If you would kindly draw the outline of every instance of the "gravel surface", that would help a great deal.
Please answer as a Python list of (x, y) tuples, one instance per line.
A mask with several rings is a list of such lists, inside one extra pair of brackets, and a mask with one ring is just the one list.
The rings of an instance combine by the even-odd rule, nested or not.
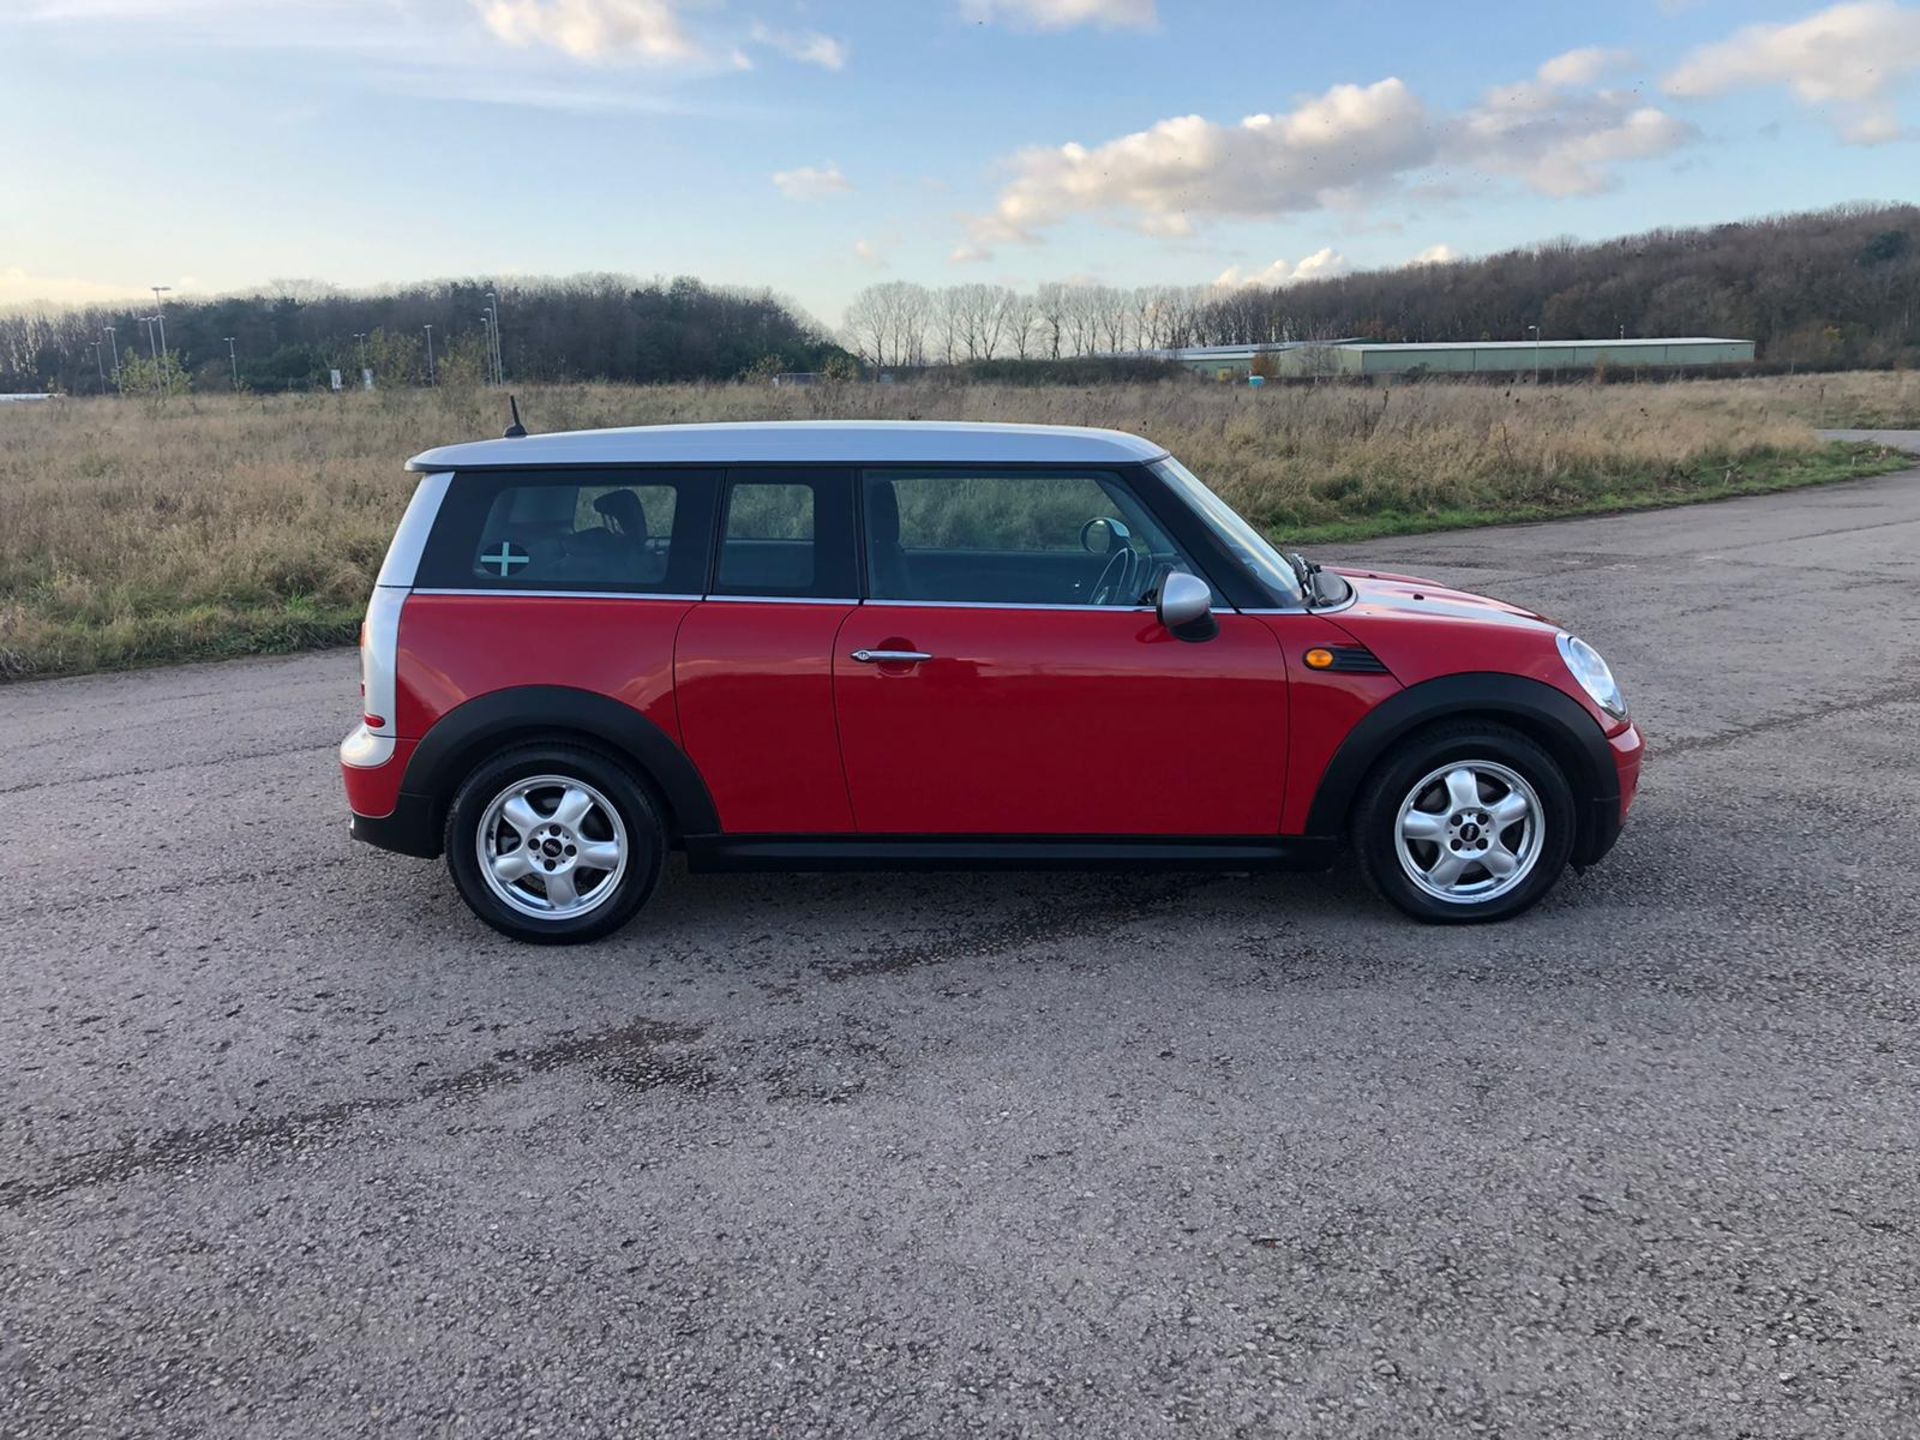
[(439, 868), (351, 844), (331, 752), (354, 711), (354, 660), (345, 652), (0, 688), (0, 1433), (7, 1436), (600, 1434), (804, 1436), (1459, 1435), (1910, 1436), (1920, 1431), (1915, 937), (1920, 919), (1920, 472), (1867, 482), (1658, 513), (1375, 543), (1342, 555), (1508, 596), (1576, 624), (1621, 674), (1652, 746), (1643, 797), (1616, 853), (1520, 921), (1491, 929), (1422, 929), (1384, 910), (1345, 872), (1318, 877), (992, 875), (735, 878), (671, 874), (653, 910), (611, 942), (569, 951), (513, 946), (468, 917)]

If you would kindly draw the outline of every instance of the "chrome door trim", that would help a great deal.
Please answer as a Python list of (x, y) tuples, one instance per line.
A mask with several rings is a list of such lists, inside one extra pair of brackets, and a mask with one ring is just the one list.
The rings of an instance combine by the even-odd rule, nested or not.
[(638, 601), (698, 602), (702, 597), (696, 594), (680, 594), (624, 591), (618, 592), (583, 590), (537, 590), (504, 588), (417, 588), (412, 593), (418, 596), (498, 597), (584, 599)]
[(707, 602), (724, 603), (787, 604), (810, 605), (832, 605), (855, 606), (862, 603), (856, 598), (798, 596), (789, 597), (773, 596), (708, 594), (700, 598)]
[(1117, 614), (1155, 614), (1155, 606), (1122, 606), (1079, 604), (1053, 604), (1005, 602), (981, 602), (881, 599), (870, 599), (865, 602), (867, 608), (938, 608), (1039, 611), (1078, 611)]
[(932, 653), (912, 650), (884, 650), (863, 648), (850, 652), (849, 658), (861, 664), (914, 664), (930, 661), (936, 657)]

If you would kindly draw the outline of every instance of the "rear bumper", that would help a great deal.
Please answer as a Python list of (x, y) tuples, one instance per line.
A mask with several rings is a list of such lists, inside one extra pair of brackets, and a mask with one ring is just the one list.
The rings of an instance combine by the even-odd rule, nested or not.
[(354, 812), (350, 818), (350, 832), (355, 839), (388, 851), (426, 859), (436, 858), (443, 850), (432, 797), (403, 794), (398, 795), (394, 808), (387, 816), (373, 817)]
[(340, 749), (342, 778), (351, 814), (351, 832), (355, 838), (395, 852), (429, 858), (439, 855), (441, 847), (432, 797), (405, 793), (401, 788), (417, 742), (370, 735), (361, 725), (348, 735)]

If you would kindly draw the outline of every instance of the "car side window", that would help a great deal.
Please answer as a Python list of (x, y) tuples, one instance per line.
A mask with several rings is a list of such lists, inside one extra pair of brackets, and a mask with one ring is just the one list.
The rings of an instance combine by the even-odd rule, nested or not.
[(551, 472), (458, 476), (444, 504), (422, 562), (420, 584), (430, 588), (579, 591), (698, 594), (703, 587), (717, 477), (699, 472), (610, 474), (603, 472)]
[(1147, 603), (1166, 569), (1192, 570), (1172, 539), (1115, 474), (1099, 473), (868, 471), (863, 482), (869, 596), (877, 600), (1024, 605), (1090, 605), (1132, 607)]
[(712, 595), (739, 598), (851, 598), (856, 593), (850, 471), (737, 468), (728, 481)]

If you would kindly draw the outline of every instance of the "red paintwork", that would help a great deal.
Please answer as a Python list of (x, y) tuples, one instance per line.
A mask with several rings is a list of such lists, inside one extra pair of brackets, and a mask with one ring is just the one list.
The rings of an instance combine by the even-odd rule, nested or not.
[(356, 814), (371, 818), (383, 818), (393, 813), (406, 768), (417, 745), (413, 740), (396, 741), (394, 752), (386, 763), (377, 767), (363, 768), (342, 764), (341, 769), (350, 809)]
[[(1287, 705), (1285, 660), (1269, 629), (1252, 616), (1224, 615), (1217, 638), (1197, 645), (1180, 641), (1144, 612), (887, 606), (857, 608), (841, 628), (834, 660), (842, 745), (856, 820), (861, 833), (1270, 836), (1279, 828), (1285, 778)], [(920, 665), (865, 665), (847, 658), (860, 648), (921, 650), (937, 657)]]
[(673, 698), (673, 638), (692, 602), (672, 600), (531, 597), (503, 593), (496, 596), (411, 595), (405, 603), (399, 633), (397, 732), (403, 738), (421, 739), (439, 718), (466, 700), (501, 689), (530, 685), (566, 686), (610, 696), (632, 706), (678, 742), (682, 737)]
[(1303, 834), (1321, 776), (1354, 725), (1371, 710), (1403, 687), (1393, 676), (1316, 671), (1299, 662), (1306, 651), (1317, 646), (1352, 645), (1353, 638), (1328, 618), (1307, 613), (1258, 617), (1275, 636), (1290, 664), (1292, 720), (1288, 756), (1286, 798), (1279, 829), (1284, 834)]
[(1340, 627), (1384, 661), (1399, 681), (1409, 686), (1452, 673), (1491, 672), (1525, 676), (1552, 686), (1576, 700), (1607, 733), (1620, 777), (1623, 820), (1637, 790), (1644, 745), (1635, 726), (1615, 718), (1596, 705), (1566, 669), (1554, 641), (1560, 627), (1543, 617), (1509, 604), (1412, 577), (1368, 571), (1341, 570), (1358, 592), (1355, 604), (1333, 617)]
[[(1620, 773), (1623, 819), (1637, 790), (1643, 747), (1638, 730), (1601, 712), (1564, 669), (1550, 622), (1516, 607), (1404, 576), (1343, 570), (1359, 592), (1353, 605), (1331, 615), (1220, 615), (1220, 633), (1206, 644), (1180, 642), (1145, 612), (699, 601), (413, 594), (404, 607), (399, 634), (395, 756), (378, 769), (343, 768), (352, 810), (367, 817), (388, 816), (417, 741), (458, 704), (495, 690), (528, 685), (565, 685), (619, 699), (687, 750), (711, 791), (724, 830), (734, 834), (1113, 835), (1222, 837), (1304, 833), (1319, 778), (1355, 723), (1398, 689), (1452, 673), (1494, 672), (1533, 677), (1573, 697), (1606, 731)], [(1312, 671), (1297, 661), (1309, 647), (1364, 644), (1390, 668), (1387, 676)], [(848, 655), (859, 648), (930, 651), (936, 658), (919, 666), (856, 664)]]
[(1617, 733), (1609, 738), (1620, 780), (1620, 820), (1624, 822), (1637, 794), (1644, 755), (1644, 742), (1636, 727), (1629, 722)]
[(708, 602), (694, 607), (680, 627), (675, 649), (674, 672), (685, 748), (706, 781), (724, 830), (739, 834), (831, 834), (851, 832), (854, 822), (840, 762), (833, 693), (834, 638), (851, 605)]

